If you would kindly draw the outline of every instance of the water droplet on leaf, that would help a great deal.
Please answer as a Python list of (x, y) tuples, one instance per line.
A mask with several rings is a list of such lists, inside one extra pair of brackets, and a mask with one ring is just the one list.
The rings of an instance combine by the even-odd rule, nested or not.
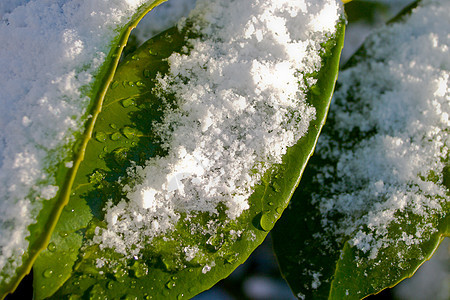
[(146, 264), (142, 262), (138, 261), (136, 261), (132, 266), (131, 268), (134, 272), (135, 277), (140, 278), (147, 275), (148, 273), (148, 268)]
[(276, 192), (280, 192), (281, 191), (281, 187), (280, 186), (277, 182), (273, 182), (271, 185), (272, 189)]
[(110, 138), (112, 139), (110, 140), (116, 141), (120, 139), (122, 135), (118, 132), (114, 132), (116, 133), (111, 134)]
[(42, 274), (44, 278), (50, 278), (52, 276), (53, 272), (54, 271), (50, 269), (46, 269), (43, 273), (44, 274)]
[(127, 138), (130, 139), (134, 137), (135, 137), (136, 133), (136, 130), (133, 128), (126, 126), (125, 126), (122, 131), (123, 135)]
[(125, 108), (127, 108), (131, 106), (135, 106), (135, 99), (133, 98), (126, 98), (128, 99), (124, 99), (122, 102), (122, 106)]
[(115, 285), (115, 282), (113, 281), (109, 281), (107, 284), (107, 288), (109, 289), (113, 289)]
[(171, 288), (175, 287), (176, 284), (175, 281), (171, 280), (167, 282), (165, 286), (169, 289), (173, 289)]
[(270, 231), (272, 228), (274, 224), (273, 216), (271, 214), (263, 213), (260, 220), (260, 225), (263, 230), (266, 231)]
[(55, 252), (56, 251), (56, 247), (55, 243), (51, 242), (50, 242), (47, 247), (47, 250), (51, 252)]
[(102, 143), (106, 141), (107, 139), (107, 135), (103, 132), (96, 132), (95, 134), (95, 138), (97, 141)]
[(117, 81), (115, 81), (111, 83), (111, 89), (115, 89), (119, 84), (119, 82)]

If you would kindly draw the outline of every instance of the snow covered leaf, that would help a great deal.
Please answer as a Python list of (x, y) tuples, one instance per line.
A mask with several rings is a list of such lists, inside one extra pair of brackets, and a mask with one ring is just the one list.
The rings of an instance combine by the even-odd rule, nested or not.
[(450, 21), (450, 2), (430, 1), (422, 2), (408, 14), (373, 34), (340, 75), (327, 123), (301, 182), (292, 199), (291, 204), (274, 230), (274, 246), (282, 272), (296, 295), (302, 299), (360, 299), (394, 285), (413, 274), (421, 264), (430, 258), (445, 236), (449, 236), (450, 191), (449, 156), (450, 102), (449, 75), (450, 58), (448, 54)]
[(49, 248), (42, 252), (34, 266), (36, 299), (72, 297), (160, 299), (189, 298), (209, 288), (240, 265), (263, 240), (286, 206), (314, 147), (326, 115), (337, 74), (344, 29), (341, 6), (338, 1), (316, 1), (308, 8), (291, 1), (257, 1), (242, 0), (238, 2), (216, 1), (199, 1), (187, 21), (149, 40), (120, 64), (106, 96), (73, 186), (71, 197), (52, 236)]
[(127, 39), (132, 26), (151, 8), (163, 1), (132, 1), (108, 3), (104, 1), (61, 1), (57, 3), (33, 1), (15, 1), (0, 7), (0, 37), (2, 44), (0, 51), (0, 61), (2, 68), (0, 79), (2, 92), (0, 102), (3, 108), (0, 114), (0, 224), (0, 298), (14, 290), (24, 275), (30, 271), (33, 262), (40, 251), (46, 247), (51, 233), (68, 198), (73, 177), (82, 158), (84, 125), (88, 122), (91, 111), (97, 109), (114, 71), (124, 43)]

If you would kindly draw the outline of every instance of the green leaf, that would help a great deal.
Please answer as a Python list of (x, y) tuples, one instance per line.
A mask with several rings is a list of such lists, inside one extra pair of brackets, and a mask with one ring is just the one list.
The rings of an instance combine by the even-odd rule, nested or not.
[[(83, 158), (84, 153), (84, 149), (88, 140), (89, 129), (94, 123), (94, 118), (89, 120), (88, 114), (92, 113), (94, 116), (101, 106), (102, 101), (107, 88), (113, 76), (123, 49), (128, 39), (130, 33), (140, 19), (152, 8), (167, 0), (154, 0), (142, 5), (134, 15), (129, 23), (117, 31), (117, 38), (111, 43), (112, 48), (101, 67), (94, 76), (94, 82), (90, 87), (89, 91), (81, 91), (92, 100), (86, 114), (83, 118), (86, 122), (86, 126), (87, 130), (85, 135), (78, 134), (75, 137), (78, 143), (66, 145), (64, 149), (58, 149), (53, 153), (48, 153), (49, 160), (59, 159), (59, 163), (54, 165), (51, 169), (45, 170), (50, 174), (56, 174), (56, 184), (59, 188), (58, 193), (54, 198), (45, 201), (36, 219), (36, 222), (29, 227), (30, 235), (28, 238), (29, 244), (28, 250), (22, 256), (22, 264), (15, 269), (15, 274), (12, 278), (5, 274), (5, 282), (0, 282), (0, 299), (16, 289), (22, 278), (29, 273), (34, 262), (41, 251), (48, 245), (50, 237), (64, 206), (67, 204), (72, 184), (80, 162)], [(67, 168), (67, 162), (73, 162), (73, 168)], [(31, 201), (35, 198), (40, 198), (34, 195), (30, 195)]]
[[(264, 239), (288, 203), (315, 145), (326, 115), (337, 75), (340, 53), (343, 44), (344, 26), (342, 21), (335, 36), (324, 45), (323, 68), (318, 74), (311, 74), (319, 79), (308, 93), (308, 102), (316, 108), (316, 119), (310, 125), (308, 133), (294, 146), (289, 149), (281, 164), (276, 165), (264, 174), (261, 184), (257, 186), (249, 200), (250, 208), (234, 221), (224, 222), (226, 217), (223, 209), (219, 208), (219, 215), (200, 214), (190, 219), (181, 218), (173, 232), (154, 238), (143, 252), (143, 258), (129, 259), (109, 248), (102, 249), (92, 241), (97, 227), (105, 227), (104, 209), (110, 199), (115, 204), (123, 197), (123, 185), (135, 181), (126, 171), (134, 164), (142, 166), (152, 157), (165, 155), (165, 151), (158, 142), (158, 138), (152, 130), (152, 123), (160, 121), (165, 108), (158, 98), (149, 92), (155, 85), (157, 72), (164, 74), (169, 69), (166, 59), (174, 52), (180, 52), (189, 37), (173, 28), (151, 39), (124, 60), (118, 68), (92, 132), (93, 136), (87, 145), (85, 157), (75, 180), (69, 204), (65, 209), (53, 234), (49, 249), (43, 251), (35, 265), (34, 286), (37, 300), (48, 297), (59, 299), (69, 296), (73, 299), (88, 297), (96, 298), (157, 299), (189, 298), (209, 288), (228, 275), (248, 258), (251, 253)], [(183, 247), (195, 245), (200, 254), (188, 261), (183, 257)], [(208, 227), (211, 222), (223, 224), (215, 233), (208, 233)], [(198, 224), (193, 233), (191, 224)]]
[[(443, 164), (442, 175), (431, 172), (427, 174), (417, 174), (418, 181), (405, 183), (405, 190), (413, 195), (425, 195), (426, 201), (422, 200), (394, 208), (395, 197), (401, 197), (402, 193), (392, 194), (380, 192), (380, 196), (369, 197), (359, 191), (370, 189), (373, 182), (357, 177), (362, 173), (351, 174), (344, 178), (337, 170), (345, 168), (357, 168), (369, 173), (369, 169), (378, 164), (376, 157), (369, 157), (359, 165), (343, 165), (342, 157), (355, 153), (364, 147), (377, 149), (375, 136), (379, 133), (384, 137), (404, 136), (404, 132), (392, 132), (382, 129), (384, 124), (372, 124), (369, 116), (373, 111), (370, 107), (379, 107), (375, 102), (385, 94), (397, 92), (395, 82), (388, 72), (396, 69), (395, 54), (381, 57), (376, 48), (399, 39), (395, 35), (386, 38), (386, 34), (378, 33), (365, 43), (340, 74), (344, 81), (341, 85), (338, 80), (335, 103), (331, 104), (331, 111), (321, 137), (324, 141), (319, 140), (318, 153), (311, 158), (298, 189), (294, 193), (291, 204), (273, 231), (273, 244), (282, 273), (294, 293), (301, 299), (360, 299), (395, 285), (402, 280), (411, 276), (426, 260), (430, 259), (445, 236), (449, 236), (450, 213), (449, 156), (445, 153), (437, 159), (437, 164)], [(353, 70), (361, 65), (380, 73), (379, 80), (369, 85), (358, 75), (353, 75)], [(407, 33), (412, 36), (428, 34), (427, 27), (414, 24), (415, 32)], [(339, 197), (348, 201), (347, 211), (335, 209)], [(375, 214), (381, 220), (388, 220), (386, 224), (363, 223)], [(355, 243), (369, 237), (374, 237), (364, 248), (358, 248)], [(403, 45), (397, 49), (400, 54), (418, 53)], [(438, 186), (431, 192), (422, 191), (423, 186)], [(397, 22), (405, 19), (407, 15), (402, 11), (402, 18), (396, 18)], [(402, 113), (396, 112), (391, 116), (397, 122), (402, 122), (394, 118)], [(448, 136), (448, 128), (441, 128), (443, 134)], [(358, 224), (356, 228), (349, 226), (350, 222)], [(350, 125), (342, 125), (343, 120), (348, 120)], [(393, 222), (387, 215), (391, 213), (394, 218)], [(410, 59), (420, 61), (419, 56)], [(389, 108), (385, 107), (386, 114), (389, 115)], [(408, 123), (413, 123), (414, 119), (408, 119)], [(397, 188), (394, 184), (388, 188)], [(408, 108), (401, 106), (404, 111)]]

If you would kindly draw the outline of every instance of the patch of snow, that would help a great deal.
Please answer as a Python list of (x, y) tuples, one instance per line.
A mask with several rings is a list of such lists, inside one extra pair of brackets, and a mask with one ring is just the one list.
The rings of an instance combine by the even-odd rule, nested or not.
[(0, 177), (0, 281), (7, 283), (8, 279), (22, 263), (22, 256), (28, 249), (29, 226), (34, 223), (44, 200), (54, 197), (57, 192), (55, 177), (56, 166), (66, 158), (67, 150), (74, 144), (74, 134), (83, 130), (84, 116), (91, 99), (82, 91), (91, 88), (96, 73), (110, 50), (112, 41), (117, 37), (119, 28), (127, 23), (144, 0), (111, 1), (95, 0), (86, 1), (80, 0), (55, 1), (51, 0), (13, 0), (2, 0), (0, 4), (0, 66), (2, 71), (0, 76)]

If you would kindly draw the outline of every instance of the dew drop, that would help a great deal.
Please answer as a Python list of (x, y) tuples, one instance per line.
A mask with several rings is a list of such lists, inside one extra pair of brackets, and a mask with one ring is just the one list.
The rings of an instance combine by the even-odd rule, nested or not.
[(280, 186), (277, 182), (273, 182), (271, 185), (272, 189), (276, 192), (280, 192), (281, 191), (281, 187)]
[(177, 296), (177, 300), (180, 300), (184, 298), (184, 294), (180, 294)]
[(283, 212), (283, 208), (281, 207), (277, 207), (276, 210), (277, 213), (280, 214)]
[(171, 280), (167, 282), (165, 286), (167, 287), (165, 288), (172, 289), (174, 286), (175, 288), (176, 283), (172, 280)]
[(260, 220), (260, 224), (261, 228), (265, 231), (267, 231), (271, 230), (274, 224), (273, 219), (273, 217), (269, 214), (263, 213)]
[(115, 89), (119, 84), (119, 82), (117, 81), (115, 81), (111, 83), (111, 89)]
[(107, 135), (103, 132), (96, 132), (95, 134), (95, 138), (97, 141), (102, 143), (106, 141), (107, 139)]
[(55, 252), (56, 251), (56, 247), (55, 243), (51, 242), (50, 242), (47, 247), (47, 250), (51, 252)]
[(115, 287), (115, 282), (113, 281), (109, 281), (107, 284), (107, 288), (111, 290), (112, 289)]
[(137, 261), (132, 265), (131, 269), (133, 270), (135, 277), (140, 278), (147, 275), (148, 273), (148, 268), (146, 264), (138, 261)]
[(144, 83), (141, 81), (137, 81), (136, 84), (136, 86), (140, 87), (144, 86)]
[(59, 232), (60, 237), (64, 238), (68, 236), (68, 232), (64, 231), (60, 231), (62, 232)]
[(126, 126), (125, 126), (122, 131), (123, 135), (127, 138), (130, 139), (134, 137), (135, 137), (136, 133), (136, 130), (133, 128)]
[(122, 135), (118, 132), (114, 132), (116, 133), (111, 134), (110, 138), (112, 139), (110, 140), (116, 141), (120, 139)]
[(127, 108), (131, 106), (135, 106), (135, 99), (133, 98), (126, 98), (128, 99), (124, 99), (122, 102), (122, 106), (125, 108)]
[(130, 58), (134, 60), (139, 60), (139, 57), (136, 55), (134, 55)]
[(236, 260), (237, 258), (237, 254), (235, 253), (231, 253), (227, 255), (226, 254), (225, 261), (225, 262), (229, 264), (233, 264)]
[(50, 278), (52, 276), (53, 272), (54, 271), (50, 269), (46, 269), (43, 273), (44, 274), (42, 274), (44, 278)]
[(152, 50), (151, 48), (149, 51), (148, 51), (150, 55), (155, 56), (159, 55), (158, 54), (157, 52)]

